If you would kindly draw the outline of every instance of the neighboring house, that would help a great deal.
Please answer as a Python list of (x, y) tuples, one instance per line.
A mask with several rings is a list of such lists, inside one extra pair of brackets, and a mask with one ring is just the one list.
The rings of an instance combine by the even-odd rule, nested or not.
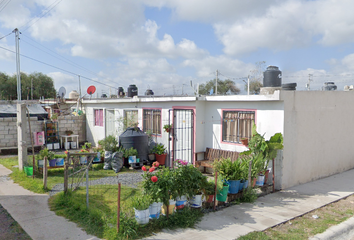
[[(153, 139), (157, 142), (165, 144), (170, 151), (168, 166), (176, 159), (184, 159), (194, 164), (194, 153), (204, 151), (206, 147), (242, 152), (247, 149), (240, 141), (240, 137), (250, 137), (252, 121), (254, 121), (260, 134), (264, 134), (266, 139), (278, 132), (284, 134), (284, 142), (283, 159), (280, 164), (281, 168), (280, 175), (282, 189), (314, 180), (353, 168), (354, 164), (354, 158), (351, 149), (351, 140), (354, 133), (354, 129), (351, 125), (354, 119), (354, 107), (351, 103), (354, 99), (354, 94), (350, 92), (322, 91), (276, 91), (271, 95), (243, 95), (221, 96), (179, 97), (136, 96), (132, 98), (104, 99), (83, 100), (83, 106), (86, 112), (87, 134), (87, 140), (95, 143), (109, 135), (119, 136), (127, 122), (122, 119), (130, 119), (129, 124), (137, 123), (138, 127), (144, 131), (150, 130), (154, 134)], [(170, 135), (163, 131), (163, 125), (173, 123), (174, 133)]]

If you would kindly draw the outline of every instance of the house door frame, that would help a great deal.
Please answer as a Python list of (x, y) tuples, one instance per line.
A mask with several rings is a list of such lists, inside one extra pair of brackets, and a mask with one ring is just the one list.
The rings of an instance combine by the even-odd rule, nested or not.
[(115, 115), (115, 110), (113, 109), (105, 109), (105, 135), (106, 137), (110, 135), (114, 135), (115, 133), (115, 121), (114, 123)]

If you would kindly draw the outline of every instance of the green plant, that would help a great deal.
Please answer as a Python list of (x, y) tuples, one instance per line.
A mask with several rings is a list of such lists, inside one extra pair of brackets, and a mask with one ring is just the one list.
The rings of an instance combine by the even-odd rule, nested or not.
[(214, 195), (215, 193), (215, 181), (211, 179), (206, 183), (204, 194), (207, 195)]
[(243, 195), (240, 199), (241, 202), (245, 202), (252, 203), (257, 200), (257, 195), (256, 190), (251, 188), (247, 188)]
[(54, 154), (55, 156), (54, 152), (50, 151), (46, 148), (42, 149), (39, 153), (39, 157), (40, 159), (44, 159), (44, 157), (47, 157), (48, 160), (54, 159)]
[(166, 148), (165, 148), (164, 144), (160, 143), (156, 145), (152, 150), (155, 154), (161, 155), (165, 153), (166, 152)]
[(58, 114), (56, 113), (51, 114), (51, 117), (50, 117), (52, 121), (54, 121), (58, 119)]
[(110, 135), (108, 136), (102, 140), (99, 140), (98, 143), (99, 144), (106, 150), (104, 151), (110, 151), (114, 152), (118, 151), (118, 142), (116, 138), (112, 135)]
[(166, 132), (170, 132), (168, 131), (172, 128), (172, 124), (165, 124), (163, 127), (165, 131)]
[(131, 147), (132, 148), (122, 150), (124, 151), (123, 157), (128, 158), (130, 156), (138, 156), (138, 152), (135, 148)]
[(132, 206), (137, 210), (144, 210), (148, 209), (151, 203), (151, 197), (149, 195), (145, 194), (144, 195), (138, 196), (132, 198)]
[(237, 161), (231, 162), (233, 161), (229, 158), (226, 159), (222, 158), (221, 159), (215, 160), (214, 160), (213, 164), (215, 171), (216, 171), (221, 174), (225, 179), (226, 180), (240, 180), (242, 176), (242, 172), (241, 161), (240, 159), (237, 159)]

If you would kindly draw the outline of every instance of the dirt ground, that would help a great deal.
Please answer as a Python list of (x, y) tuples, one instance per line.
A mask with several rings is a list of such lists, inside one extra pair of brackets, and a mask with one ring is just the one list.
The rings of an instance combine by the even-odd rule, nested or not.
[(14, 219), (8, 213), (0, 204), (0, 239), (15, 240), (28, 240), (32, 239), (30, 237)]

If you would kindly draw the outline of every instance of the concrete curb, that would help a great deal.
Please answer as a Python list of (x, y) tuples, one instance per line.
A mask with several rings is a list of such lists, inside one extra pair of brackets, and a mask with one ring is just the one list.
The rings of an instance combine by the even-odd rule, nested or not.
[(350, 237), (354, 236), (354, 217), (352, 217), (347, 220), (337, 225), (333, 226), (329, 228), (324, 232), (320, 234), (318, 234), (311, 238), (308, 239), (311, 240), (326, 240), (345, 239), (350, 239)]

